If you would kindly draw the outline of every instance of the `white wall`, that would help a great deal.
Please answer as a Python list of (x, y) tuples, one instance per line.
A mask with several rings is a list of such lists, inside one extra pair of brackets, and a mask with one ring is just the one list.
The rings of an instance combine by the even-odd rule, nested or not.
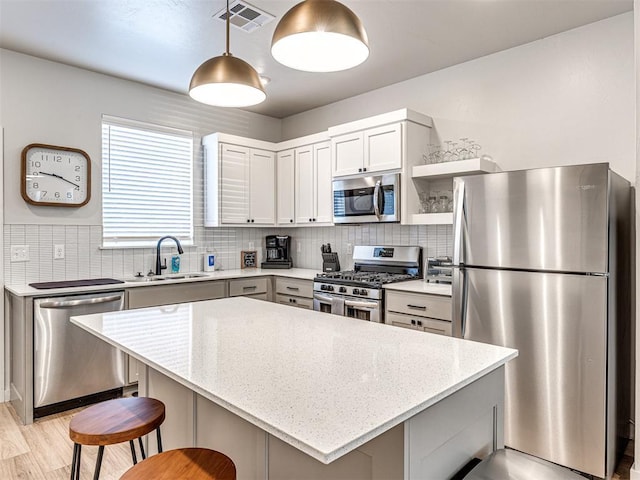
[[(225, 109), (206, 106), (193, 101), (190, 97), (128, 81), (0, 49), (0, 123), (5, 127), (5, 224), (56, 224), (101, 225), (101, 115), (105, 114), (194, 131), (195, 173), (195, 225), (202, 225), (202, 165), (200, 139), (202, 135), (218, 131), (270, 141), (279, 141), (281, 134), (281, 120), (236, 109)], [(46, 143), (83, 149), (90, 155), (92, 162), (92, 198), (87, 206), (79, 208), (30, 207), (20, 196), (20, 155), (23, 147), (31, 143)]]
[(635, 181), (634, 71), (633, 14), (631, 12), (514, 48), (386, 87), (290, 117), (283, 120), (283, 138), (287, 139), (323, 130), (329, 126), (400, 108), (408, 107), (433, 117), (436, 135), (442, 140), (472, 137), (506, 170), (577, 163), (610, 162), (613, 169), (631, 181)]

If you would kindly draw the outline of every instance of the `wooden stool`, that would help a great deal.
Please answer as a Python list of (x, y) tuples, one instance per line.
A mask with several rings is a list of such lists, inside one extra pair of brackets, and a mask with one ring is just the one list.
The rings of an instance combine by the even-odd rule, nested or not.
[(146, 458), (141, 437), (156, 429), (157, 435), (158, 452), (162, 452), (160, 426), (165, 418), (165, 405), (160, 401), (152, 398), (140, 397), (131, 397), (106, 401), (92, 406), (75, 415), (70, 421), (69, 434), (74, 446), (71, 474), (71, 480), (80, 480), (81, 445), (88, 445), (99, 446), (98, 455), (93, 479), (98, 480), (105, 446), (129, 441), (134, 465), (138, 463), (133, 440), (138, 439), (143, 460)]
[(137, 464), (124, 473), (120, 480), (176, 480), (180, 479), (197, 480), (236, 480), (236, 469), (232, 460), (224, 454), (213, 450), (201, 448), (184, 448), (167, 451), (151, 457)]

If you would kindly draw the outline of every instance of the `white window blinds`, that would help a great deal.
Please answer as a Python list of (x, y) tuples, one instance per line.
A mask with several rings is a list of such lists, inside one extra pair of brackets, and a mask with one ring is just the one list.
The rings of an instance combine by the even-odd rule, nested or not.
[(153, 245), (162, 235), (173, 235), (186, 244), (193, 243), (193, 137), (191, 132), (166, 128), (104, 116), (102, 126), (102, 182), (103, 204), (103, 246), (144, 246)]

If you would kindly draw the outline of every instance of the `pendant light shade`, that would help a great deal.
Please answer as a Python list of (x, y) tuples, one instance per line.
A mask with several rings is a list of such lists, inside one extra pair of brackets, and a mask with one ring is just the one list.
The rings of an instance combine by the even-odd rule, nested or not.
[(360, 20), (349, 8), (335, 0), (306, 0), (292, 7), (282, 18), (276, 28), (272, 40), (272, 56), (280, 63), (294, 69), (312, 72), (330, 72), (344, 70), (357, 66), (366, 60), (369, 55), (368, 39), (364, 28)]
[(189, 89), (189, 95), (196, 101), (210, 105), (224, 107), (244, 107), (259, 104), (267, 98), (258, 74), (252, 66), (246, 62), (229, 54), (229, 4), (227, 0), (226, 33), (226, 52), (219, 56), (207, 60), (198, 67), (192, 77)]

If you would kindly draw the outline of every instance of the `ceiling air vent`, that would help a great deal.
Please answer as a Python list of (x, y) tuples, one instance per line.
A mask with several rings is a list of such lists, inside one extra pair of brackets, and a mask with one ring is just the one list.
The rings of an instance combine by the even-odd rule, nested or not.
[[(246, 32), (250, 33), (274, 20), (274, 16), (263, 11), (244, 1), (236, 0), (229, 3), (230, 20), (230, 24), (237, 28)], [(226, 22), (226, 6), (213, 16), (223, 22)]]

